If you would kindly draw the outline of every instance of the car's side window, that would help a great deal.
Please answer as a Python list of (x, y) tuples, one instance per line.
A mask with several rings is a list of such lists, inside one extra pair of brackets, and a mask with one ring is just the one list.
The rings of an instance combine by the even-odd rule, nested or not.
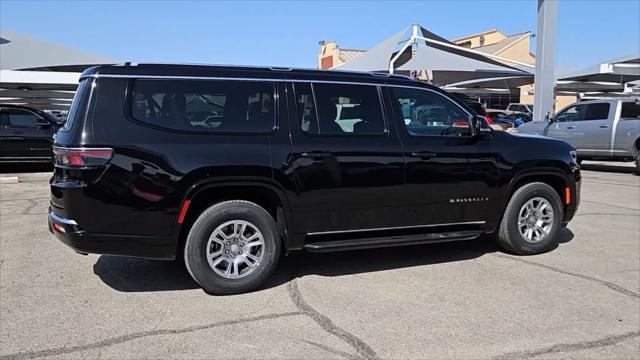
[(621, 115), (621, 119), (626, 120), (635, 120), (640, 119), (640, 102), (625, 102), (622, 104)]
[(387, 133), (377, 86), (327, 83), (313, 83), (311, 84), (295, 84), (299, 123), (302, 131), (309, 134), (332, 135), (380, 135)]
[(472, 134), (471, 129), (471, 117), (460, 106), (440, 95), (430, 91), (418, 89), (397, 87), (394, 90), (398, 106), (403, 117), (404, 123), (409, 134), (417, 136), (469, 136)]
[(37, 122), (41, 118), (32, 112), (20, 109), (6, 109), (2, 112), (5, 114), (7, 120), (10, 127), (21, 128), (36, 128)]
[(309, 83), (296, 83), (294, 86), (294, 91), (296, 98), (298, 120), (300, 127), (303, 132), (317, 134), (319, 126), (318, 127), (316, 108), (314, 102), (313, 92)]
[(555, 120), (557, 122), (564, 122), (579, 121), (584, 118), (584, 113), (587, 105), (574, 105), (567, 108), (556, 115)]
[(582, 120), (586, 121), (589, 120), (598, 120), (607, 119), (609, 114), (610, 107), (610, 103), (596, 103), (592, 104), (587, 105), (584, 118)]
[(176, 81), (154, 80), (135, 80), (131, 102), (131, 114), (136, 120), (157, 126), (179, 130), (217, 132), (269, 133), (275, 129), (274, 83), (264, 81), (204, 81), (192, 80)]

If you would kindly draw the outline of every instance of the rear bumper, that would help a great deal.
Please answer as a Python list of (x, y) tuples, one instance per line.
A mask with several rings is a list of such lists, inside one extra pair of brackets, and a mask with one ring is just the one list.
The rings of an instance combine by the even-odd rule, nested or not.
[(49, 231), (53, 233), (55, 237), (78, 253), (87, 254), (89, 253), (122, 256), (169, 260), (175, 259), (176, 253), (176, 247), (175, 242), (169, 238), (121, 234), (95, 233), (84, 231), (75, 220), (63, 218), (50, 210), (48, 218)]

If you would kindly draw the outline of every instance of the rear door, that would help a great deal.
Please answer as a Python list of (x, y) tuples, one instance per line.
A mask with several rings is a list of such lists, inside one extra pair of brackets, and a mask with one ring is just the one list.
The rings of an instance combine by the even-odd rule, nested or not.
[(402, 189), (404, 164), (400, 143), (394, 128), (390, 126), (381, 101), (381, 88), (376, 84), (351, 84), (297, 81), (287, 84), (290, 97), (290, 124), (292, 140), (292, 152), (288, 162), (293, 172), (298, 195), (290, 199), (297, 233), (315, 233), (378, 229), (397, 226), (401, 213), (401, 204), (398, 194)]
[(632, 100), (621, 102), (621, 111), (618, 123), (615, 128), (614, 147), (614, 156), (634, 156), (634, 146), (636, 145), (636, 141), (640, 138), (640, 101), (638, 102)]

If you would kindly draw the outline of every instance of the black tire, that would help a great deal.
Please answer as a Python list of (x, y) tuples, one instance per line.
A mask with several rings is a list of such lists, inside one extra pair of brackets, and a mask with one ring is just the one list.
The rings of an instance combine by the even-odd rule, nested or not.
[[(498, 233), (497, 240), (500, 246), (509, 252), (520, 255), (530, 255), (542, 253), (549, 251), (557, 247), (558, 243), (557, 232), (562, 227), (562, 223), (564, 216), (562, 202), (557, 192), (550, 186), (544, 183), (538, 182), (532, 182), (524, 185), (515, 191), (506, 208), (502, 219)], [(535, 197), (540, 197), (545, 199), (551, 204), (553, 211), (553, 220), (551, 228), (546, 236), (540, 242), (534, 243), (528, 241), (523, 237), (518, 228), (518, 222), (519, 212), (525, 203)]]
[[(254, 203), (240, 200), (233, 200), (219, 203), (212, 206), (202, 212), (192, 226), (188, 234), (184, 250), (184, 260), (188, 271), (197, 283), (208, 293), (218, 295), (226, 295), (246, 292), (254, 290), (264, 283), (276, 267), (281, 250), (281, 243), (277, 226), (273, 218), (266, 210)], [(226, 278), (214, 271), (207, 260), (206, 249), (209, 238), (217, 227), (230, 220), (240, 220), (247, 221), (256, 226), (262, 234), (264, 241), (262, 260), (252, 272), (243, 277), (235, 279)]]
[(638, 152), (635, 163), (636, 163), (636, 167), (635, 171), (636, 175), (640, 175), (640, 150), (638, 150)]

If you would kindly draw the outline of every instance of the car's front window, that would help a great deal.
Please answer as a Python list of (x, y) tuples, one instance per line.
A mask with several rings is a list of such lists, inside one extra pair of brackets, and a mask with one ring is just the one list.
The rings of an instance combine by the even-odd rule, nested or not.
[(402, 88), (396, 88), (395, 91), (397, 101), (404, 119), (404, 123), (409, 134), (420, 136), (471, 136), (471, 126), (470, 115), (463, 111), (459, 106), (440, 95), (429, 91), (416, 89)]

